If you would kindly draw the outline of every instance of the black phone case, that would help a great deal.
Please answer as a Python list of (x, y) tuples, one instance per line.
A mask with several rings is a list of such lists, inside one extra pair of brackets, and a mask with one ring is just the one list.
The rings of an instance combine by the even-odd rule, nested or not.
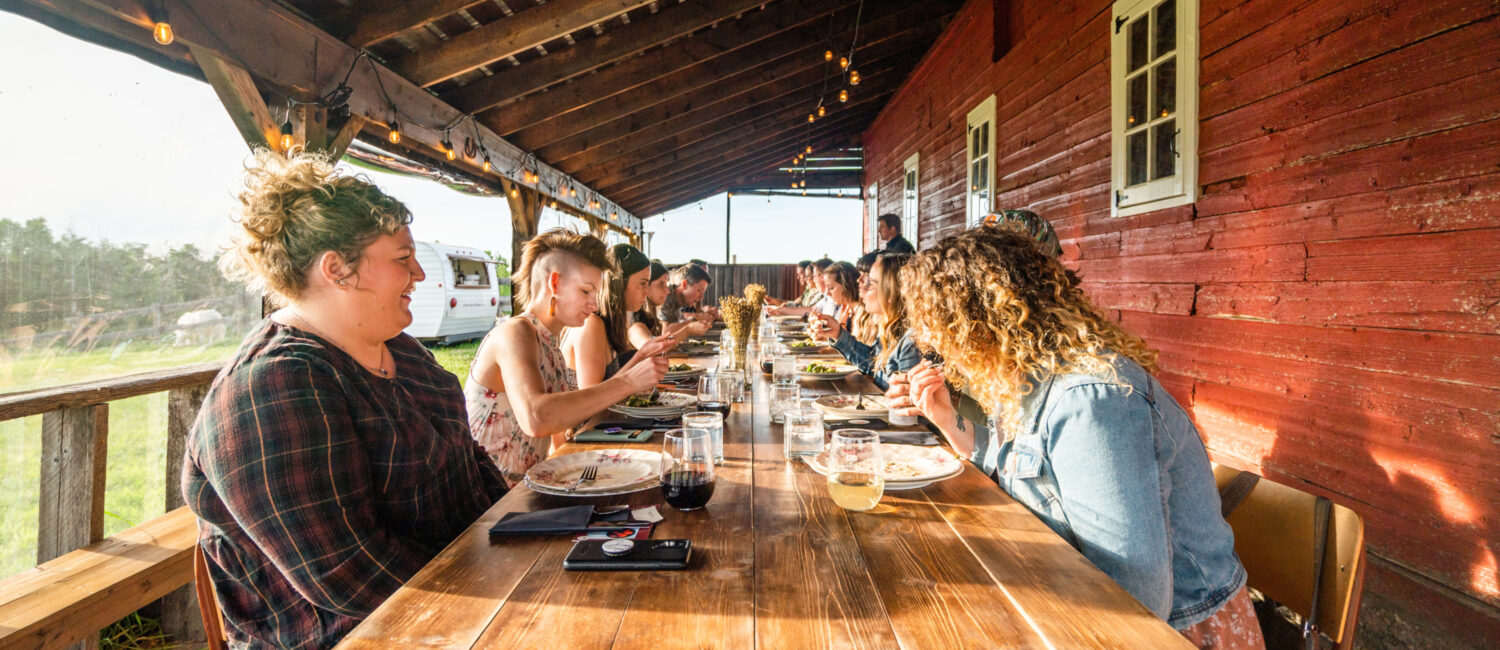
[(608, 540), (585, 540), (577, 542), (563, 561), (563, 569), (573, 571), (598, 570), (678, 570), (686, 568), (691, 556), (691, 541), (684, 539), (664, 540), (638, 540), (633, 551), (621, 556), (608, 556), (603, 551), (600, 546)]

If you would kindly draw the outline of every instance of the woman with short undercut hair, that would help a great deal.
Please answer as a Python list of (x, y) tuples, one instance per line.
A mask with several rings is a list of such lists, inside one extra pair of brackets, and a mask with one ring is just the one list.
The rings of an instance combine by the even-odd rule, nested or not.
[(402, 330), (412, 322), (409, 294), (425, 274), (415, 258), (407, 208), (362, 178), (340, 174), (326, 156), (299, 152), (286, 155), (257, 150), (241, 191), (240, 233), (221, 261), (230, 276), (246, 280), (284, 306), (257, 325), (212, 384), (189, 436), (182, 478), (183, 496), (199, 520), (199, 538), (232, 647), (331, 647), (507, 491), (496, 466), (470, 438), (459, 381)]

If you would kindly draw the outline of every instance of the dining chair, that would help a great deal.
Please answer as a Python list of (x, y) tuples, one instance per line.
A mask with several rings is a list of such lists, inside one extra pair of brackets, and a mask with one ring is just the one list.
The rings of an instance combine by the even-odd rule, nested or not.
[[(1258, 591), (1309, 621), (1339, 649), (1352, 648), (1363, 584), (1365, 543), (1362, 519), (1348, 507), (1332, 504), (1327, 516), (1321, 580), (1316, 615), (1310, 617), (1315, 591), (1316, 513), (1319, 497), (1295, 488), (1263, 479), (1240, 481), (1252, 485), (1236, 497), (1241, 499), (1225, 519), (1234, 531), (1235, 550), (1248, 573), (1247, 586)], [(1228, 466), (1214, 466), (1215, 479), (1222, 492), (1241, 472)]]
[(201, 546), (194, 545), (194, 566), (195, 590), (209, 650), (227, 650), (227, 641), (223, 627), (223, 621), (216, 595)]

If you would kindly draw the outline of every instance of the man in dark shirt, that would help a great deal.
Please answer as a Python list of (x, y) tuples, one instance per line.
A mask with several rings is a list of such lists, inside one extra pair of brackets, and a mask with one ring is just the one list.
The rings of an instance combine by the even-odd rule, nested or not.
[(887, 213), (877, 217), (876, 233), (878, 238), (886, 244), (879, 252), (886, 253), (899, 253), (912, 254), (916, 252), (914, 246), (900, 234), (900, 219), (897, 215)]

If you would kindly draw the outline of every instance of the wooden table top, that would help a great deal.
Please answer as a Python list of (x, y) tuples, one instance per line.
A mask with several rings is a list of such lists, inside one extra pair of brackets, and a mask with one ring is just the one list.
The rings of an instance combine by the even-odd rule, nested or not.
[[(653, 539), (691, 538), (695, 550), (688, 570), (651, 572), (567, 572), (561, 566), (572, 536), (517, 538), (491, 543), (487, 530), (504, 514), (579, 503), (648, 505), (662, 503), (657, 489), (617, 497), (569, 498), (540, 495), (522, 486), (511, 491), (346, 637), (340, 648), (447, 647), (661, 648), (996, 647), (1192, 647), (972, 465), (957, 477), (916, 490), (888, 492), (871, 512), (846, 512), (829, 499), (824, 478), (802, 463), (782, 459), (781, 425), (769, 423), (767, 377), (756, 371), (752, 399), (734, 406), (725, 424), (725, 462), (718, 467), (716, 490), (706, 508), (686, 513), (659, 504), (665, 520), (656, 525)], [(838, 383), (843, 392), (876, 390), (863, 376)], [(804, 396), (835, 392), (831, 382), (802, 382)], [(568, 443), (558, 454), (620, 445)], [(630, 446), (659, 451), (660, 435), (647, 444)]]

